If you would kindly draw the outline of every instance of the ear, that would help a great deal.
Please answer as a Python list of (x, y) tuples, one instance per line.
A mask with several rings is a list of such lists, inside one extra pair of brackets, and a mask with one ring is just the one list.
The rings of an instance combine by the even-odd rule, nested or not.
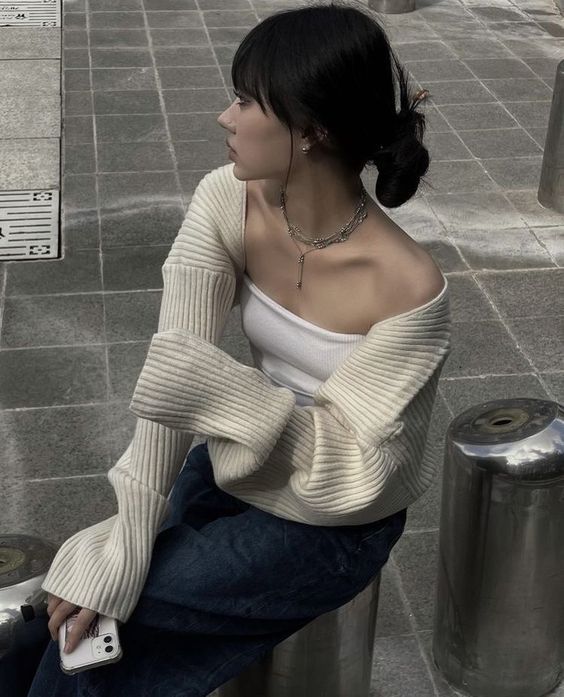
[(302, 131), (302, 138), (309, 138), (311, 145), (314, 146), (314, 145), (327, 142), (329, 138), (327, 130), (323, 128), (311, 126)]

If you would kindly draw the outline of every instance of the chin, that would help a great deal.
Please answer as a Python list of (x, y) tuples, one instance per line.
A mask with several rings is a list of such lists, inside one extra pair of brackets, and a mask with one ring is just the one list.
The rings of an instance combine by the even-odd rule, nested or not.
[(237, 179), (241, 181), (251, 181), (257, 178), (241, 170), (240, 166), (237, 162), (233, 162), (233, 176)]
[(239, 172), (238, 173), (237, 163), (232, 163), (234, 164), (233, 171), (233, 176), (240, 181), (248, 181), (250, 177), (244, 176)]

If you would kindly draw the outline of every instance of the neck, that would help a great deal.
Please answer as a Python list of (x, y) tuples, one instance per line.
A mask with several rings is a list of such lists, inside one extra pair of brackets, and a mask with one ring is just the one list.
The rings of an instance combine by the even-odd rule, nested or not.
[[(356, 209), (360, 199), (362, 183), (360, 176), (351, 175), (347, 176), (326, 169), (316, 172), (314, 166), (308, 166), (299, 171), (292, 169), (285, 192), (286, 210), (289, 222), (303, 230), (303, 236), (311, 240), (321, 237), (326, 237), (334, 233), (350, 220)], [(280, 208), (280, 188), (285, 184), (285, 176), (283, 181), (272, 179), (261, 180), (261, 186), (265, 202), (273, 208)], [(279, 214), (283, 220), (283, 213), (280, 209)]]

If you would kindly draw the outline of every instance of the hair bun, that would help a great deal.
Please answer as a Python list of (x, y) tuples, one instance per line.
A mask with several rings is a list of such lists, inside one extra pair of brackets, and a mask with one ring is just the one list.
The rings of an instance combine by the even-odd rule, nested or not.
[(378, 177), (376, 187), (376, 196), (383, 205), (389, 208), (398, 207), (416, 193), (420, 180), (428, 170), (430, 162), (429, 152), (422, 142), (425, 126), (425, 116), (416, 110), (417, 105), (427, 94), (427, 90), (421, 90), (415, 96), (409, 105), (404, 104), (397, 116), (395, 136), (392, 142), (385, 148), (377, 153), (373, 160), (378, 169)]

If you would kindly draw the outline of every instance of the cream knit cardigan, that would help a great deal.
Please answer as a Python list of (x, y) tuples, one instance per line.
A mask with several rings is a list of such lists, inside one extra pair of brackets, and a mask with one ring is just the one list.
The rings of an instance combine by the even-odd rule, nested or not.
[(336, 371), (315, 391), (315, 406), (297, 406), (292, 390), (272, 385), (260, 370), (240, 363), (217, 347), (232, 307), (238, 304), (245, 263), (243, 241), (246, 184), (234, 178), (232, 163), (209, 172), (198, 185), (185, 218), (163, 266), (163, 294), (158, 324), (129, 407), (138, 418), (132, 442), (107, 475), (116, 493), (118, 514), (74, 534), (59, 548), (41, 588), (70, 602), (125, 622), (133, 612), (147, 576), (156, 535), (169, 510), (168, 495), (185, 460), (195, 434), (206, 435), (217, 486), (260, 509), (284, 518), (320, 526), (359, 524), (383, 518), (413, 503), (425, 492), (435, 477), (437, 462), (426, 450), (427, 433), (441, 368), (450, 351), (450, 322), (447, 280), (438, 297), (415, 309), (376, 323)]

